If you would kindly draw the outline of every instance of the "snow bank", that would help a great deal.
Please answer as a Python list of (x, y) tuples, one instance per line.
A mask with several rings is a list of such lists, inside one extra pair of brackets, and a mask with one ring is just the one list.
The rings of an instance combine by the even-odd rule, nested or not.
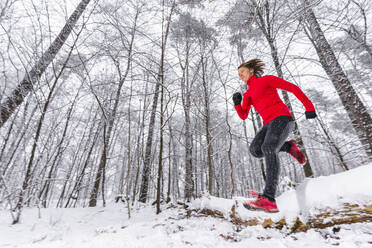
[[(372, 163), (369, 164), (341, 173), (328, 176), (322, 176), (317, 178), (307, 179), (294, 190), (288, 191), (277, 197), (277, 204), (280, 211), (279, 213), (270, 214), (270, 218), (275, 221), (285, 218), (289, 224), (298, 217), (304, 220), (319, 213), (323, 210), (330, 209), (337, 209), (342, 207), (345, 203), (363, 205), (372, 204)], [(268, 214), (263, 212), (251, 211), (245, 209), (242, 205), (244, 201), (248, 200), (241, 197), (236, 197), (232, 199), (226, 199), (218, 198), (205, 194), (202, 198), (194, 200), (191, 205), (191, 209), (211, 209), (221, 211), (226, 218), (230, 215), (232, 206), (238, 202), (236, 210), (238, 216), (243, 219), (256, 218), (265, 218)]]

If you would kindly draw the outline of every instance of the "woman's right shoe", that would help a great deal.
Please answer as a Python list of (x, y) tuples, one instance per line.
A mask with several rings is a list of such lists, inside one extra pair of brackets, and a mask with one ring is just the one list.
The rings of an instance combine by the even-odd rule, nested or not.
[(306, 162), (306, 158), (302, 151), (301, 151), (293, 140), (290, 140), (289, 142), (291, 146), (289, 153), (292, 157), (293, 157), (301, 164), (305, 164)]

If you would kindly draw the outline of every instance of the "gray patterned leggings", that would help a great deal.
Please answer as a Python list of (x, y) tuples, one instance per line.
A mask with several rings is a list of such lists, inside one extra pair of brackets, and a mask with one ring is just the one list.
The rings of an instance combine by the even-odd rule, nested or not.
[(280, 171), (280, 162), (277, 154), (281, 151), (289, 152), (291, 146), (286, 140), (290, 132), (292, 132), (294, 128), (294, 122), (292, 118), (288, 116), (280, 116), (263, 126), (261, 130), (257, 134), (253, 140), (250, 146), (250, 153), (255, 157), (259, 158), (264, 157), (266, 165), (266, 185), (263, 194), (271, 200), (275, 199), (276, 190), (278, 183)]

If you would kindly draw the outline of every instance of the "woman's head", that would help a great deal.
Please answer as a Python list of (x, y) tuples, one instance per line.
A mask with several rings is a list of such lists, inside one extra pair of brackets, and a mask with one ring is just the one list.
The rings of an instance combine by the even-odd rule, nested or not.
[(261, 77), (263, 73), (264, 65), (264, 63), (259, 59), (253, 59), (251, 60), (250, 60), (241, 64), (238, 68), (238, 73), (241, 80), (246, 82), (252, 75), (256, 75), (257, 77)]

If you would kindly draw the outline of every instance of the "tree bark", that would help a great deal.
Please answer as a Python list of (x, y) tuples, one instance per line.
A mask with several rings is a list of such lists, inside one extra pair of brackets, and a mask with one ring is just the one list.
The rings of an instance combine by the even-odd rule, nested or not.
[(83, 13), (90, 1), (91, 0), (82, 0), (67, 21), (64, 27), (45, 53), (44, 53), (40, 59), (29, 72), (27, 72), (24, 78), (7, 98), (0, 106), (0, 129), (13, 113), (18, 106), (22, 103), (24, 99), (32, 89), (34, 83), (38, 80), (55, 57), (69, 36), (81, 15)]
[[(186, 201), (190, 201), (192, 196), (193, 188), (193, 177), (192, 160), (193, 140), (192, 142), (193, 136), (192, 138), (191, 123), (190, 113), (191, 105), (191, 100), (189, 68), (189, 48), (187, 42), (186, 49), (186, 58), (184, 72), (184, 76), (181, 81), (183, 106), (185, 117), (185, 167), (186, 172), (185, 179), (185, 197)], [(186, 81), (186, 86), (185, 84)]]
[(308, 25), (308, 30), (310, 34), (309, 38), (310, 38), (319, 57), (320, 62), (334, 86), (349, 117), (359, 139), (369, 159), (372, 159), (372, 120), (366, 108), (357, 94), (347, 76), (342, 69), (330, 45), (325, 37), (323, 32), (312, 9), (307, 6), (309, 1), (305, 0), (305, 7), (304, 17)]
[[(160, 105), (161, 103), (160, 118), (160, 138), (158, 164), (158, 172), (157, 183), (156, 202), (157, 200), (156, 209), (156, 214), (159, 214), (161, 211), (160, 206), (161, 198), (162, 186), (161, 182), (163, 175), (163, 155), (164, 139), (163, 135), (164, 131), (163, 132), (164, 120), (164, 86), (162, 83), (161, 90), (161, 100)], [(163, 76), (163, 72), (161, 73), (162, 77), (161, 81), (163, 82), (164, 81)]]

